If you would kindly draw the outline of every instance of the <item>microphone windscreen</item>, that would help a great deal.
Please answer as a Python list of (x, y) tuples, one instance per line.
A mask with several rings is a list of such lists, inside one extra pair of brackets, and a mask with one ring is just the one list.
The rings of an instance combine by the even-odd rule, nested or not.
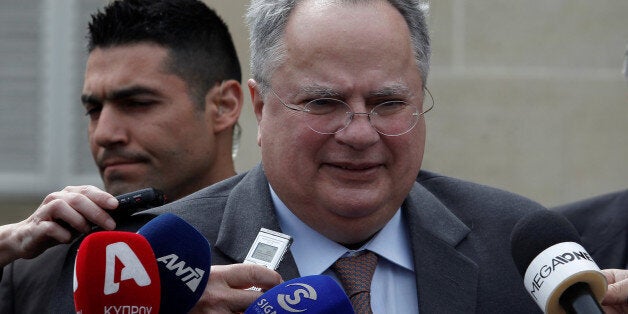
[(517, 222), (513, 228), (511, 235), (511, 247), (513, 259), (521, 275), (524, 276), (526, 270), (534, 258), (538, 256), (542, 251), (555, 244), (565, 242), (579, 242), (579, 234), (575, 228), (565, 217), (558, 213), (546, 210), (539, 210), (526, 215)]
[(87, 314), (96, 313), (121, 313), (125, 311), (133, 313), (158, 313), (160, 302), (160, 285), (159, 274), (154, 254), (147, 240), (141, 236), (132, 232), (112, 231), (103, 231), (90, 234), (83, 240), (77, 252), (74, 269), (74, 300), (77, 313)]
[(593, 298), (600, 302), (605, 294), (607, 287), (605, 278), (594, 261), (579, 242), (580, 238), (576, 229), (566, 218), (559, 213), (546, 210), (540, 210), (528, 214), (516, 223), (511, 234), (511, 251), (513, 259), (523, 279), (525, 288), (540, 308), (546, 313), (566, 313), (560, 302), (561, 297), (566, 290), (577, 283), (587, 283), (593, 294)]
[(290, 313), (304, 313), (321, 314), (325, 313), (334, 314), (353, 314), (354, 311), (348, 298), (344, 291), (331, 277), (324, 275), (313, 275), (293, 279), (282, 283), (274, 287), (263, 294), (252, 304), (246, 309), (245, 314)]
[(144, 236), (150, 244), (155, 254), (161, 280), (161, 313), (187, 313), (198, 301), (202, 295), (208, 281), (211, 265), (211, 254), (210, 245), (206, 238), (191, 225), (176, 215), (169, 213), (165, 213), (155, 218), (138, 230), (138, 234)]

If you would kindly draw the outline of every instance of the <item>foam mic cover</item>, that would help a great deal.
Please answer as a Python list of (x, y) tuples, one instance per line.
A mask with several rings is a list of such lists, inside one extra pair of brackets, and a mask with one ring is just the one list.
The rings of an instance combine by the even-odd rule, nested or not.
[(558, 213), (546, 210), (529, 213), (515, 224), (511, 236), (511, 250), (513, 259), (520, 273), (524, 279), (524, 286), (535, 301), (545, 313), (578, 313), (582, 312), (591, 313), (603, 313), (599, 304), (603, 298), (607, 288), (606, 279), (596, 264), (579, 242), (580, 238), (577, 231), (565, 217)]
[(154, 251), (159, 269), (161, 281), (161, 314), (176, 313), (187, 313), (198, 301), (202, 295), (208, 281), (211, 264), (211, 254), (210, 245), (206, 238), (192, 226), (176, 215), (170, 213), (166, 213), (158, 216), (139, 229), (138, 233), (146, 238)]
[(354, 311), (348, 298), (344, 291), (331, 277), (324, 275), (311, 275), (297, 278), (284, 282), (274, 287), (263, 294), (252, 304), (246, 309), (245, 314), (290, 313), (298, 313), (302, 312), (306, 313), (353, 314)]
[(77, 313), (87, 314), (96, 313), (158, 313), (160, 302), (160, 285), (159, 274), (155, 257), (149, 244), (146, 239), (139, 235), (131, 232), (113, 231), (104, 231), (90, 234), (83, 240), (77, 252), (74, 269), (74, 300)]

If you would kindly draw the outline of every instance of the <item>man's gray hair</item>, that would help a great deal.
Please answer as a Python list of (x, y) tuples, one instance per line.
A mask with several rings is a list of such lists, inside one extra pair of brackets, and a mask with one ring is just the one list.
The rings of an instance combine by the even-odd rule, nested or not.
[[(286, 52), (283, 37), (288, 19), (292, 11), (299, 2), (305, 0), (252, 0), (246, 15), (246, 21), (248, 25), (250, 34), (250, 47), (251, 55), (250, 64), (252, 76), (259, 85), (260, 92), (264, 96), (268, 89), (273, 72), (279, 67), (284, 60)], [(416, 63), (425, 87), (429, 70), (429, 61), (431, 52), (429, 34), (423, 9), (425, 5), (418, 0), (388, 0), (401, 14), (409, 27)], [(379, 0), (336, 0), (342, 4), (351, 4), (363, 2), (373, 2)]]

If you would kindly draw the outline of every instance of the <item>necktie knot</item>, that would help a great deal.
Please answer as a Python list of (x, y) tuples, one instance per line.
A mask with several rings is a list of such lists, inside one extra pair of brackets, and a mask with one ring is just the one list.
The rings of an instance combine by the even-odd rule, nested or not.
[(370, 306), (370, 288), (372, 279), (377, 263), (377, 255), (372, 252), (368, 251), (366, 253), (355, 256), (341, 258), (336, 261), (332, 267), (336, 273), (352, 303), (356, 313), (372, 313)]

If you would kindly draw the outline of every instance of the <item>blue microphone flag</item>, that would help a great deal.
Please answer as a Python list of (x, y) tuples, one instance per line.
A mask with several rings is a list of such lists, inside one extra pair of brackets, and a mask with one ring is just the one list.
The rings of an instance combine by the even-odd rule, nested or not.
[(202, 295), (208, 281), (211, 265), (211, 255), (210, 244), (202, 234), (187, 222), (174, 214), (166, 213), (154, 218), (136, 232), (145, 237), (153, 249), (157, 260), (161, 282), (161, 300), (160, 313), (187, 313), (198, 301)]
[(247, 314), (291, 313), (332, 314), (354, 314), (354, 311), (348, 298), (344, 291), (331, 277), (324, 275), (313, 275), (296, 278), (277, 285), (260, 296), (244, 313)]

